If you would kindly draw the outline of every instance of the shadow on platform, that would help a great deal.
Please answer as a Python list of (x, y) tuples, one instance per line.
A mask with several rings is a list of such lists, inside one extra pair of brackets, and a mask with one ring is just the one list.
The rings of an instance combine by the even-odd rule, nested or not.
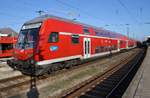
[(32, 77), (31, 75), (30, 85), (30, 89), (27, 93), (27, 98), (39, 98), (39, 94), (36, 84), (36, 77)]

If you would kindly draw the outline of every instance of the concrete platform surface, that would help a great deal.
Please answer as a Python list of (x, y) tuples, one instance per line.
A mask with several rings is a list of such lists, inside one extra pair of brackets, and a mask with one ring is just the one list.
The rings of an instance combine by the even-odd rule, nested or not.
[(21, 72), (15, 70), (15, 71), (6, 64), (0, 62), (0, 80), (11, 77), (21, 75)]
[(127, 89), (122, 98), (150, 98), (150, 46), (147, 51), (146, 57), (145, 58), (141, 66), (137, 72), (135, 76)]

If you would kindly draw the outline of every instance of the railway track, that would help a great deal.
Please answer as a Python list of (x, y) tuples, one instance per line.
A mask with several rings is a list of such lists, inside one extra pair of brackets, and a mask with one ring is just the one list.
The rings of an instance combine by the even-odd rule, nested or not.
[(0, 80), (0, 91), (2, 92), (10, 89), (16, 87), (20, 85), (20, 86), (25, 84), (29, 82), (30, 80), (30, 78), (26, 76), (22, 75), (18, 75), (18, 76), (11, 77)]
[(10, 58), (0, 58), (0, 68), (5, 66), (7, 64), (7, 60), (9, 60), (14, 59), (12, 57)]
[[(133, 77), (140, 64), (144, 57), (145, 51), (143, 53), (142, 51), (137, 54), (133, 55), (132, 55), (127, 58), (122, 59), (122, 60), (113, 66), (102, 74), (98, 76), (94, 77), (83, 83), (79, 84), (79, 85), (68, 90), (57, 96), (54, 97), (59, 98), (63, 96), (63, 98), (121, 98), (122, 95), (125, 90), (125, 86), (126, 88), (128, 83), (129, 85), (129, 81), (131, 81), (131, 76)], [(124, 85), (121, 84), (124, 83)], [(131, 71), (134, 70), (133, 72)], [(126, 79), (128, 80), (125, 80)]]
[[(26, 85), (29, 84), (30, 84), (30, 77), (25, 76), (21, 75), (19, 76), (14, 77), (3, 79), (5, 80), (0, 80), (0, 92), (5, 92), (5, 93), (10, 90), (16, 88), (21, 88), (21, 87)], [(72, 68), (65, 70), (66, 69), (58, 71), (54, 73), (53, 74), (38, 78), (37, 85), (41, 83), (41, 81), (42, 81), (48, 78), (51, 78), (58, 74), (65, 73), (67, 70), (67, 72), (70, 71), (81, 68), (82, 67), (89, 65), (98, 61), (96, 59), (95, 61), (86, 63), (84, 64), (82, 64), (78, 66), (76, 66)], [(104, 61), (98, 64), (105, 64), (110, 63), (106, 60), (102, 60)], [(120, 57), (122, 57), (123, 53), (122, 52), (122, 56), (120, 53)], [(119, 57), (117, 56), (115, 57), (113, 58), (115, 58)], [(125, 58), (130, 58), (128, 57), (127, 57)], [(123, 58), (122, 61), (124, 60)]]
[[(30, 83), (30, 77), (28, 76), (23, 75), (19, 75), (17, 76), (11, 77), (0, 80), (0, 91), (3, 92), (9, 90), (13, 88), (17, 88), (17, 87), (25, 85)], [(64, 69), (51, 74), (52, 75), (46, 75), (41, 77), (37, 77), (38, 80), (41, 80), (46, 79), (50, 77), (54, 77), (55, 75), (63, 73), (67, 71), (71, 71), (75, 69), (77, 69), (81, 67), (84, 67), (86, 65), (84, 64), (82, 65), (76, 66), (72, 68), (68, 69)], [(105, 64), (105, 62), (100, 63), (103, 64)]]

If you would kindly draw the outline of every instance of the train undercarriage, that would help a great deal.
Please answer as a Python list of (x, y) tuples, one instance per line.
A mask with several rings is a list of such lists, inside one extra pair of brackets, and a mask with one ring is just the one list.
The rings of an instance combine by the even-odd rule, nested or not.
[(65, 69), (65, 68), (67, 69), (77, 65), (81, 63), (81, 60), (80, 59), (76, 59), (60, 62), (51, 64), (43, 65), (36, 65), (36, 62), (32, 61), (32, 59), (26, 61), (22, 61), (13, 59), (14, 60), (8, 60), (7, 63), (9, 66), (15, 70), (19, 70), (20, 71), (25, 75), (31, 75), (40, 76), (46, 74), (46, 73), (49, 74), (58, 70)]

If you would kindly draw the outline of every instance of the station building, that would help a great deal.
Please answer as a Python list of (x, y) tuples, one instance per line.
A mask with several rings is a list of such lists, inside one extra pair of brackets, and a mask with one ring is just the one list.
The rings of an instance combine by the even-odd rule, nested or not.
[(146, 41), (149, 46), (150, 44), (150, 36), (147, 36)]

